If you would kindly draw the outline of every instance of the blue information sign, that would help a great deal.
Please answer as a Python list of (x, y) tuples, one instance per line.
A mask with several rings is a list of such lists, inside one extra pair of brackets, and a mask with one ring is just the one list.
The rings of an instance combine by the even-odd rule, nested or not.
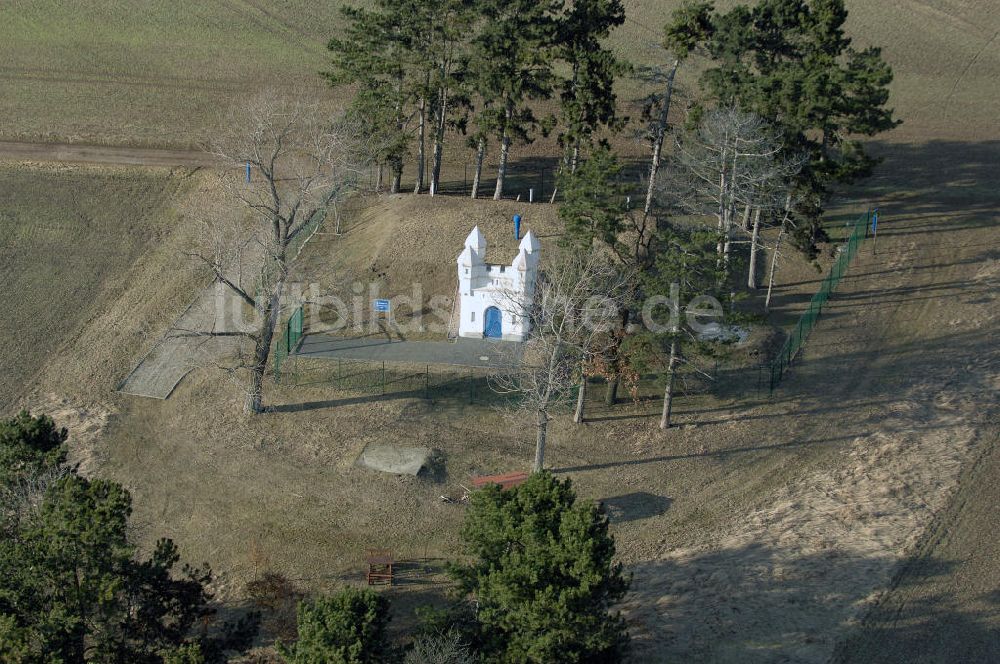
[(390, 301), (387, 299), (375, 299), (374, 302), (374, 307), (375, 311), (380, 312), (390, 312)]

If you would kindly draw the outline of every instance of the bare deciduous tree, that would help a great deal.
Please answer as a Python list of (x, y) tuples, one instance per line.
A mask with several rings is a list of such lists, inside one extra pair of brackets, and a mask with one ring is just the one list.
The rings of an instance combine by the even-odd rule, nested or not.
[(364, 134), (345, 120), (324, 114), (317, 105), (263, 94), (227, 117), (227, 130), (212, 143), (211, 151), (225, 167), (219, 180), (227, 197), (246, 211), (238, 221), (221, 222), (214, 220), (208, 224), (213, 230), (204, 246), (189, 254), (209, 266), (217, 280), (254, 315), (252, 325), (242, 325), (232, 330), (207, 332), (207, 336), (238, 336), (241, 340), (239, 358), (229, 371), (245, 386), (245, 412), (254, 414), (262, 410), (262, 384), (276, 327), (282, 312), (282, 300), (291, 262), (296, 258), (296, 248), (320, 225), (328, 208), (348, 195), (357, 185), (372, 151), (358, 137)]
[(27, 518), (40, 507), (48, 489), (59, 480), (69, 474), (70, 470), (67, 466), (59, 465), (40, 472), (28, 473), (17, 476), (8, 483), (0, 486), (0, 534), (6, 530), (12, 530), (13, 526)]
[[(736, 231), (743, 230), (759, 237), (760, 214), (754, 213), (754, 227), (736, 223), (737, 213), (742, 210), (747, 221), (751, 212), (781, 209), (786, 198), (791, 178), (800, 170), (803, 159), (784, 155), (782, 140), (776, 129), (758, 115), (724, 107), (709, 111), (697, 130), (677, 141), (676, 164), (665, 193), (693, 214), (715, 217), (718, 234), (717, 251), (724, 278), (727, 274), (731, 249)], [(750, 250), (755, 253), (757, 243)]]
[(411, 650), (404, 656), (404, 664), (472, 664), (480, 660), (457, 630), (452, 630), (434, 635), (424, 635), (416, 639)]
[(509, 313), (526, 318), (530, 329), (518, 357), (513, 357), (489, 377), (493, 391), (510, 396), (517, 415), (534, 417), (536, 436), (534, 472), (543, 470), (548, 428), (553, 406), (571, 401), (576, 383), (581, 380), (580, 369), (585, 359), (606, 352), (602, 344), (609, 338), (609, 332), (617, 323), (628, 278), (604, 256), (566, 252), (552, 261), (539, 277), (531, 306), (525, 311), (514, 296), (510, 297)]

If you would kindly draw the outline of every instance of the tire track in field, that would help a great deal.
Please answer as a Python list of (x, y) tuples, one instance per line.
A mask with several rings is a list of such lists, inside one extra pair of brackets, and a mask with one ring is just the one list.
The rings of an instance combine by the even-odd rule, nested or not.
[(947, 118), (953, 97), (962, 81), (968, 72), (986, 50), (996, 39), (1000, 35), (1000, 31), (996, 31), (984, 44), (969, 61), (962, 70), (960, 74), (956, 79), (952, 87), (947, 96), (945, 104), (945, 115)]
[(255, 16), (252, 12), (257, 12), (285, 30), (310, 42), (314, 42), (318, 41), (314, 35), (310, 35), (305, 31), (291, 23), (284, 20), (274, 13), (267, 9), (265, 4), (248, 0), (227, 0), (226, 4), (236, 11), (245, 15), (254, 20), (264, 29), (276, 33), (273, 29), (273, 25), (267, 25), (261, 20), (259, 15)]
[(123, 146), (106, 146), (82, 144), (0, 141), (0, 161), (29, 161), (100, 164), (151, 167), (207, 167), (216, 166), (217, 162), (212, 156), (200, 151), (192, 150), (144, 148)]
[[(100, 84), (158, 88), (212, 91), (235, 93), (258, 88), (258, 83), (248, 78), (205, 78), (174, 76), (160, 76), (146, 77), (111, 75), (98, 72), (76, 72), (72, 70), (55, 70), (0, 67), (0, 80), (13, 81), (32, 81), (46, 83), (69, 84)], [(268, 83), (269, 87), (301, 88), (303, 81), (313, 81), (315, 76), (291, 75)]]

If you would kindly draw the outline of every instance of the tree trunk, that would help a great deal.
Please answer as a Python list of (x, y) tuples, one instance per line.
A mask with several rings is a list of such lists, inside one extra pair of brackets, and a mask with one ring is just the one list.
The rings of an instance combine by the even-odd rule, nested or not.
[(584, 412), (586, 396), (587, 383), (587, 379), (586, 375), (583, 375), (578, 390), (577, 402), (573, 420), (577, 424), (584, 422)]
[(379, 162), (378, 166), (376, 182), (375, 187), (375, 192), (381, 193), (383, 187), (384, 173), (384, 165)]
[[(722, 262), (724, 247), (724, 239), (726, 232), (726, 216), (727, 204), (726, 195), (727, 179), (724, 167), (719, 178), (719, 192), (718, 209), (716, 213), (718, 217), (718, 233), (719, 235), (716, 248), (718, 257), (717, 264), (717, 269), (722, 271)], [(725, 164), (725, 159), (722, 163)]]
[(538, 410), (536, 422), (536, 448), (533, 472), (541, 472), (544, 467), (544, 458), (547, 432), (548, 416), (544, 410)]
[(718, 223), (717, 227), (718, 235), (717, 245), (716, 249), (718, 257), (717, 262), (717, 268), (721, 269), (721, 264), (724, 245), (724, 225), (723, 216), (720, 212), (718, 216)]
[(265, 311), (261, 312), (261, 320), (255, 342), (253, 364), (250, 368), (250, 379), (244, 409), (245, 414), (257, 414), (262, 412), (263, 392), (262, 386), (275, 330), (278, 320), (280, 302), (284, 284), (284, 279), (279, 279), (273, 289)]
[(660, 423), (660, 429), (666, 429), (670, 427), (670, 423), (672, 408), (673, 391), (675, 379), (678, 356), (678, 343), (675, 336), (671, 341), (669, 363), (668, 361), (667, 380), (664, 395), (663, 405)]
[(749, 232), (751, 229), (750, 221), (751, 211), (751, 204), (746, 204), (744, 208), (742, 220), (742, 226), (744, 230)]
[(258, 414), (262, 412), (262, 385), (264, 372), (256, 362), (250, 373), (250, 383), (244, 408), (244, 414)]
[(433, 151), (433, 162), (430, 187), (430, 195), (433, 196), (438, 192), (443, 152), (443, 144), (447, 115), (447, 108), (448, 98), (446, 88), (442, 87), (437, 120), (435, 130), (435, 139)]
[(724, 212), (723, 221), (722, 236), (720, 240), (722, 244), (720, 287), (729, 283), (730, 269), (730, 260), (733, 230), (733, 219), (735, 211), (731, 205), (727, 205)]
[(768, 313), (770, 305), (776, 269), (776, 264), (782, 239), (785, 231), (783, 227), (779, 232), (774, 249), (772, 254), (768, 282), (767, 292), (764, 307), (764, 312)]
[(652, 149), (652, 157), (646, 197), (643, 212), (644, 221), (650, 215), (655, 189), (655, 185), (661, 161), (663, 144), (665, 137), (675, 75), (680, 61), (675, 59), (668, 77), (663, 103), (655, 131)]
[(565, 158), (556, 171), (555, 170), (554, 179), (553, 190), (552, 194), (550, 198), (550, 204), (555, 204), (558, 191), (558, 178), (562, 171), (562, 169), (565, 165)]
[(474, 177), (471, 194), (471, 198), (476, 199), (478, 198), (480, 184), (483, 164), (486, 150), (486, 137), (482, 137), (479, 139), (476, 156), (476, 163)]
[(752, 290), (757, 289), (757, 263), (759, 242), (761, 209), (758, 207), (754, 213), (753, 219), (749, 260), (748, 277), (748, 288)]
[[(402, 132), (405, 122), (401, 116), (402, 104), (402, 100), (403, 80), (402, 76), (397, 76), (397, 89), (396, 87), (397, 100), (395, 106), (396, 128), (397, 132)], [(393, 171), (393, 178), (390, 190), (390, 194), (398, 194), (400, 190), (403, 166), (402, 157), (393, 157), (392, 167)]]
[(617, 372), (608, 382), (605, 394), (605, 404), (609, 406), (615, 405), (617, 398), (617, 393), (620, 380)]
[(509, 126), (513, 118), (513, 110), (511, 102), (508, 100), (505, 111), (505, 122), (501, 139), (500, 154), (495, 192), (493, 199), (499, 201), (502, 197), (511, 140)]
[(723, 256), (724, 278), (728, 278), (728, 273), (730, 261), (732, 237), (731, 229), (727, 229), (727, 231), (724, 240)]
[(629, 311), (627, 308), (620, 311), (622, 331), (623, 336), (617, 340), (611, 352), (611, 359), (612, 377), (608, 383), (605, 395), (605, 405), (612, 406), (617, 402), (617, 394), (620, 382), (619, 371), (619, 349), (624, 339), (624, 335), (627, 334), (629, 321)]
[(417, 155), (417, 165), (416, 181), (413, 193), (418, 194), (422, 192), (425, 164), (425, 136), (426, 114), (426, 99), (422, 96), (419, 101), (418, 124)]
[(507, 163), (509, 153), (510, 139), (509, 134), (505, 128), (502, 136), (499, 162), (497, 176), (496, 186), (493, 199), (497, 201), (501, 200), (503, 192)]
[(390, 194), (396, 194), (400, 192), (401, 185), (402, 169), (402, 165), (397, 165), (399, 166), (394, 165), (393, 170), (393, 178), (390, 189)]
[(436, 141), (433, 150), (433, 164), (429, 193), (431, 197), (435, 196), (438, 192), (443, 147), (441, 141)]

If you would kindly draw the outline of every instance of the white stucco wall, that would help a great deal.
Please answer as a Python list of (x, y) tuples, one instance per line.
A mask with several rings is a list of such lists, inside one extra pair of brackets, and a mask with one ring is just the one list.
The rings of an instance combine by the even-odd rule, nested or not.
[(486, 240), (476, 226), (466, 240), (464, 248), (457, 259), (460, 303), (459, 336), (478, 338), (484, 337), (487, 308), (494, 306), (501, 312), (502, 339), (522, 342), (528, 333), (522, 314), (531, 305), (540, 254), (540, 245), (537, 239), (530, 231), (521, 241), (518, 254), (509, 265), (491, 265), (485, 262)]

